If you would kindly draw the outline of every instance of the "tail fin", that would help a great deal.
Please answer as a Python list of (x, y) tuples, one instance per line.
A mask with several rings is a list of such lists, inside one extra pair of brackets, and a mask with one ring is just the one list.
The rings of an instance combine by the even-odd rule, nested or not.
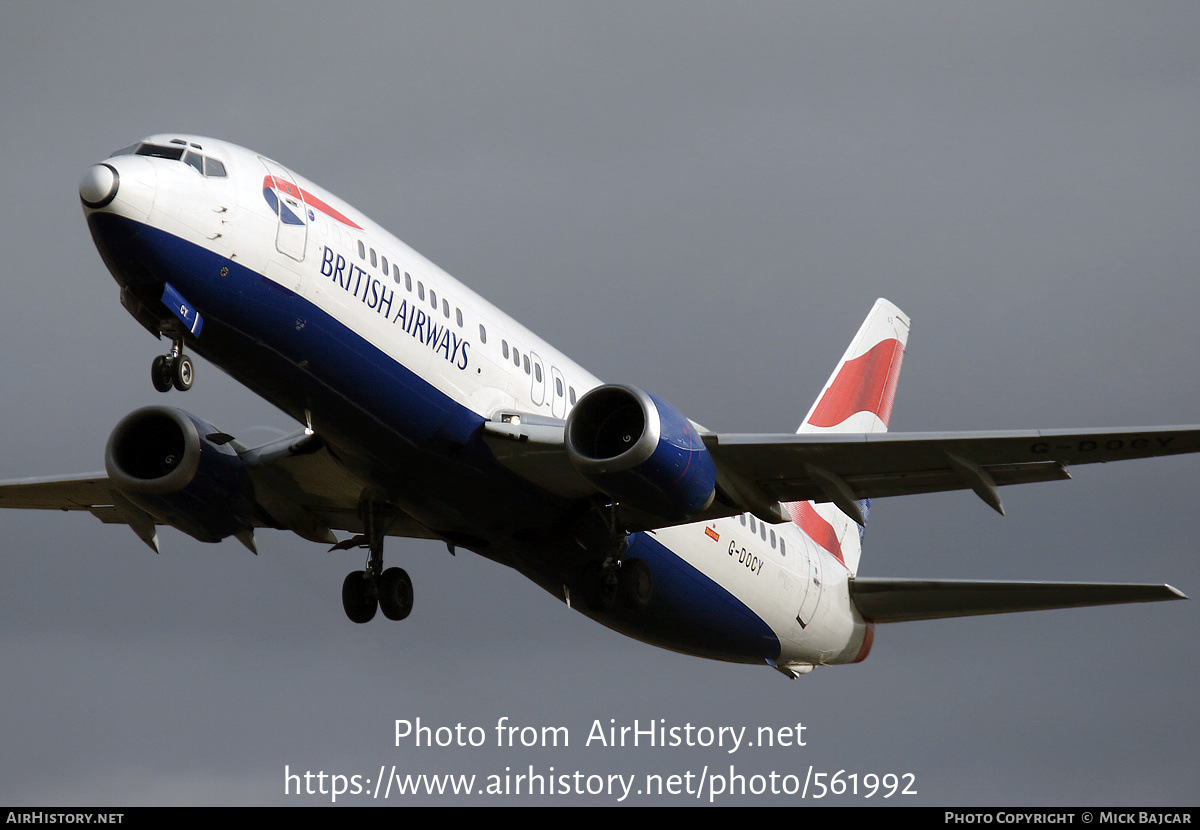
[[(887, 431), (910, 323), (902, 311), (885, 299), (878, 299), (849, 346), (798, 430), (797, 434), (829, 432), (877, 433)], [(831, 503), (794, 502), (784, 505), (794, 521), (806, 535), (841, 561), (851, 573), (856, 573), (861, 552), (861, 527)], [(869, 500), (859, 503), (865, 519), (869, 510)]]

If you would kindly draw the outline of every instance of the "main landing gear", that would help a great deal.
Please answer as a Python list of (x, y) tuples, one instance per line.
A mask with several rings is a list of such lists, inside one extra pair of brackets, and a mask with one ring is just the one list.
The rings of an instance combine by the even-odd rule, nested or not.
[(183, 342), (182, 334), (176, 329), (168, 332), (172, 339), (172, 348), (168, 354), (155, 357), (152, 363), (152, 381), (156, 390), (163, 393), (167, 392), (173, 387), (180, 391), (186, 391), (191, 388), (194, 380), (194, 367), (190, 358), (182, 352)]
[(606, 612), (612, 611), (619, 601), (623, 607), (635, 611), (645, 610), (650, 604), (653, 593), (653, 581), (650, 569), (644, 560), (636, 558), (618, 560), (595, 561), (586, 566), (583, 577), (584, 599), (593, 611)]
[(411, 612), (413, 604), (413, 587), (410, 577), (402, 568), (394, 567), (383, 570), (382, 553), (383, 539), (391, 519), (382, 505), (364, 500), (362, 508), (365, 533), (338, 545), (334, 549), (344, 549), (355, 546), (368, 548), (369, 554), (365, 570), (352, 571), (344, 580), (342, 588), (342, 603), (347, 616), (352, 622), (363, 624), (373, 619), (378, 608), (390, 620), (397, 621), (405, 619)]

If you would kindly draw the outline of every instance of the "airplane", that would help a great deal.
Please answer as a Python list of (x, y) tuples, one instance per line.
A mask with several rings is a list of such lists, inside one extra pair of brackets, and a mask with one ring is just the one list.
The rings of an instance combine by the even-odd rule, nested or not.
[(271, 527), (366, 557), (341, 585), (342, 608), (353, 623), (405, 619), (413, 609), (413, 584), (402, 567), (383, 567), (387, 536), (437, 540), (513, 568), (567, 605), (622, 634), (674, 651), (729, 662), (766, 665), (793, 679), (821, 665), (861, 662), (870, 652), (877, 623), (1187, 598), (1170, 585), (910, 580), (863, 577), (857, 572), (872, 498), (968, 489), (1001, 514), (1000, 486), (1067, 479), (1067, 466), (1200, 451), (1200, 426), (1077, 431), (887, 433), (911, 321), (889, 301), (878, 299), (795, 433), (758, 435), (711, 432), (647, 390), (597, 378), (339, 198), (266, 156), (227, 142), (193, 135), (160, 134), (138, 141), (86, 169), (78, 189), (89, 231), (130, 315), (170, 348), (151, 362), (151, 382), (159, 392), (190, 390), (197, 374), (189, 352), (202, 356), (304, 426), (288, 437), (253, 448), (177, 406), (148, 406), (130, 413), (111, 431), (102, 473), (0, 482), (0, 508), (85, 510), (106, 523), (126, 525), (157, 553), (159, 526), (171, 526), (205, 543), (234, 538), (256, 553), (256, 530)]

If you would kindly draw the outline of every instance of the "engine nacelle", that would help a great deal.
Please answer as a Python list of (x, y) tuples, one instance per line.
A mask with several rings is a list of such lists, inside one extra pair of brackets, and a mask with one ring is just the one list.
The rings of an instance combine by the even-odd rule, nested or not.
[(218, 443), (208, 437), (218, 432), (215, 428), (184, 411), (166, 407), (148, 407), (132, 412), (120, 421), (110, 436), (106, 449), (105, 464), (110, 482), (131, 502), (161, 522), (172, 526), (203, 542), (216, 542), (241, 531), (252, 528), (255, 502), (252, 482), (241, 458), (228, 443)]
[(694, 425), (673, 407), (641, 389), (622, 385), (605, 385), (589, 391), (575, 405), (566, 422), (565, 439), (568, 455), (575, 468), (596, 487), (616, 500), (657, 515), (683, 519), (692, 516), (709, 506), (714, 496), (716, 476), (714, 463)]

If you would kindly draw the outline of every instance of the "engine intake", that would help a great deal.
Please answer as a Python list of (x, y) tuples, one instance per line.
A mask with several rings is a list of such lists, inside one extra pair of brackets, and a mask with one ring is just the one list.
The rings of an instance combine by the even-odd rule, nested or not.
[(218, 433), (214, 427), (184, 411), (166, 407), (147, 407), (131, 413), (121, 420), (111, 434), (106, 448), (105, 465), (109, 479), (119, 492), (158, 521), (172, 526), (203, 542), (215, 542), (252, 527), (255, 503), (252, 483), (241, 457), (226, 443), (218, 443), (206, 437)]
[(657, 515), (685, 519), (709, 507), (715, 492), (715, 466), (695, 426), (673, 407), (647, 392), (632, 386), (606, 385), (591, 390), (580, 399), (567, 418), (565, 440), (569, 459), (578, 472), (604, 493), (631, 506)]

